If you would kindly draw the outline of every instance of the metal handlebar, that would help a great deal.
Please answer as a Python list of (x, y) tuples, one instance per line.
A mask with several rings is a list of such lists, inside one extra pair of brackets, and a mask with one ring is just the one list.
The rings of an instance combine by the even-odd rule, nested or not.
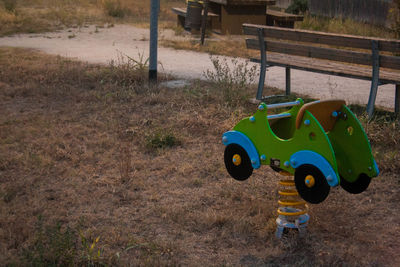
[(288, 107), (300, 105), (300, 101), (292, 101), (294, 102), (289, 102), (273, 104), (267, 105), (267, 108), (268, 110), (273, 109)]

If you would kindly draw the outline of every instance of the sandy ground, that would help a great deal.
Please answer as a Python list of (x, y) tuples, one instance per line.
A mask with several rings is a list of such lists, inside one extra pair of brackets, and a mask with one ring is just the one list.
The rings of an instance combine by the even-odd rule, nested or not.
[[(147, 59), (149, 52), (149, 30), (126, 25), (118, 25), (111, 28), (101, 28), (97, 33), (93, 27), (66, 30), (60, 32), (41, 34), (26, 34), (0, 38), (0, 46), (7, 46), (33, 48), (52, 54), (75, 58), (92, 63), (107, 63), (118, 58), (119, 51), (134, 58), (139, 58), (141, 54)], [(330, 98), (342, 98), (351, 103), (367, 104), (371, 82), (366, 81), (312, 73), (308, 72), (292, 70), (292, 91), (323, 99)], [(158, 51), (159, 70), (178, 78), (191, 79), (204, 78), (203, 73), (207, 70), (213, 68), (208, 54), (173, 49), (160, 47)], [(379, 86), (376, 105), (390, 108), (394, 108), (394, 85)], [(285, 85), (285, 72), (283, 68), (277, 67), (271, 67), (267, 73), (266, 85), (284, 89)], [(172, 31), (164, 31), (160, 33), (160, 38), (175, 38)]]

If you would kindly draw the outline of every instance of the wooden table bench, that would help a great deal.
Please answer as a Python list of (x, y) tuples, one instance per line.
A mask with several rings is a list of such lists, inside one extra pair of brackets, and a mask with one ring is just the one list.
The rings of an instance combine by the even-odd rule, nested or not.
[(290, 94), (290, 68), (313, 72), (352, 78), (367, 80), (371, 81), (370, 93), (367, 108), (368, 115), (372, 116), (379, 84), (395, 84), (395, 112), (400, 113), (400, 40), (394, 40), (328, 33), (249, 24), (243, 24), (243, 32), (252, 37), (246, 39), (247, 48), (260, 51), (260, 58), (251, 60), (260, 63), (261, 68), (257, 96), (258, 101), (263, 99), (263, 91), (265, 80), (266, 68), (272, 66), (286, 67), (286, 94)]
[(266, 22), (266, 16), (267, 6), (273, 5), (277, 2), (274, 0), (209, 0), (209, 10), (214, 13), (220, 15), (220, 30), (221, 34), (242, 34), (242, 23), (265, 24)]
[(297, 21), (303, 21), (304, 17), (305, 16), (287, 13), (280, 11), (268, 8), (267, 11), (266, 25), (271, 26), (276, 26), (290, 28), (294, 28), (294, 23)]
[[(267, 6), (274, 5), (277, 0), (209, 0), (208, 13), (208, 25), (212, 30), (222, 34), (242, 34), (242, 23), (265, 24), (267, 20)], [(184, 27), (186, 15), (186, 8), (178, 8), (176, 7), (171, 9), (177, 16), (177, 24)], [(286, 23), (287, 22), (282, 22), (282, 25)], [(283, 21), (282, 17), (279, 21)]]
[[(220, 24), (219, 15), (216, 14), (209, 11), (208, 10), (207, 17), (207, 23), (208, 23), (207, 27), (213, 30), (219, 30), (220, 28)], [(187, 12), (186, 8), (178, 8), (176, 7), (171, 9), (176, 15), (177, 13), (177, 25), (180, 26), (184, 27), (185, 23), (186, 13)], [(202, 12), (202, 14), (203, 16), (204, 12)]]

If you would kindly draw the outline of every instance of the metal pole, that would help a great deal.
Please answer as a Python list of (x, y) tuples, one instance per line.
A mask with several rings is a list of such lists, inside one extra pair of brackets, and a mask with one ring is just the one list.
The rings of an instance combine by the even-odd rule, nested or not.
[(149, 66), (149, 82), (152, 83), (156, 83), (157, 81), (157, 59), (158, 37), (158, 17), (160, 6), (160, 0), (151, 0), (151, 4), (150, 25), (150, 45)]
[(208, 9), (209, 2), (210, 1), (206, 0), (204, 2), (204, 9), (202, 19), (201, 36), (201, 45), (204, 45), (204, 41), (206, 32), (207, 25)]
[(290, 67), (286, 67), (285, 71), (286, 77), (286, 95), (290, 95), (291, 91), (291, 71)]

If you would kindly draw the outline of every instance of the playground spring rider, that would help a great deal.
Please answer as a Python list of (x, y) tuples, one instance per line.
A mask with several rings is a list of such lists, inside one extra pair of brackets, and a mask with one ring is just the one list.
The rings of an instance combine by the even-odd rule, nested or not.
[[(283, 171), (293, 175), (296, 188), (299, 194), (305, 201), (316, 204), (325, 200), (329, 193), (331, 187), (339, 185), (348, 192), (355, 194), (360, 193), (367, 189), (372, 178), (379, 174), (378, 167), (372, 155), (368, 139), (359, 121), (342, 100), (335, 100), (317, 101), (306, 104), (300, 98), (293, 102), (281, 103), (268, 105), (261, 103), (253, 116), (241, 120), (232, 130), (223, 134), (222, 142), (226, 147), (224, 157), (225, 165), (229, 174), (235, 179), (242, 181), (250, 177), (254, 169), (258, 169), (262, 165), (269, 165), (274, 171)], [(278, 114), (268, 115), (270, 109), (292, 107), (287, 111)]]

